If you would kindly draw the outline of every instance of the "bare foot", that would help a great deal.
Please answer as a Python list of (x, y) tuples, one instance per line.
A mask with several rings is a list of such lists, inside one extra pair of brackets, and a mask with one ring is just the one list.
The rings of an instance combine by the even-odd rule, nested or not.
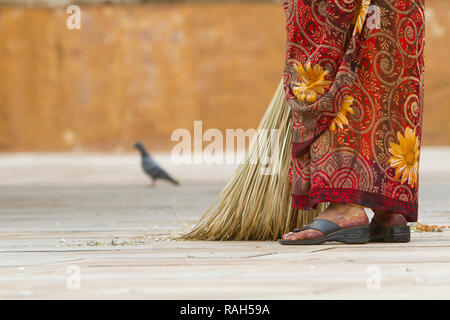
[(375, 214), (372, 220), (378, 224), (382, 228), (390, 226), (402, 226), (407, 225), (407, 221), (403, 214), (397, 213), (390, 211), (376, 210), (372, 210)]
[[(368, 225), (369, 221), (367, 216), (363, 208), (342, 203), (332, 203), (326, 210), (318, 215), (316, 219), (322, 219), (331, 221), (335, 223), (344, 229), (349, 228), (363, 226)], [(324, 236), (319, 230), (306, 230), (295, 233), (290, 233), (283, 235), (283, 240), (304, 240), (315, 239)]]
[(407, 225), (407, 221), (404, 215), (390, 211), (376, 210), (371, 210), (375, 212), (375, 214), (369, 226), (370, 234), (370, 241), (375, 242), (409, 242), (411, 238), (409, 227)]

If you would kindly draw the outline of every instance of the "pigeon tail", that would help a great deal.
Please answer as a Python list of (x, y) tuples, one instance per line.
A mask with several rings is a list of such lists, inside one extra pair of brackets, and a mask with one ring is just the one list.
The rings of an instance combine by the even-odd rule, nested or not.
[(159, 177), (161, 179), (163, 179), (168, 181), (174, 184), (175, 185), (179, 185), (179, 182), (178, 181), (174, 179), (169, 175), (165, 172), (162, 172)]
[(174, 185), (178, 186), (179, 184), (179, 182), (178, 181), (173, 179), (174, 178), (170, 178), (169, 181), (173, 183)]

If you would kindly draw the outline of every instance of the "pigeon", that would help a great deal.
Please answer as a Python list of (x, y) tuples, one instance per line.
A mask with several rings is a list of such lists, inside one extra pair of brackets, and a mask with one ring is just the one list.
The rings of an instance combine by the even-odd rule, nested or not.
[(179, 183), (167, 174), (155, 161), (148, 153), (145, 148), (141, 142), (136, 142), (135, 147), (140, 151), (142, 158), (142, 167), (146, 174), (150, 176), (152, 180), (152, 186), (156, 185), (155, 184), (156, 180), (160, 179), (167, 180), (174, 184), (174, 185), (178, 185)]

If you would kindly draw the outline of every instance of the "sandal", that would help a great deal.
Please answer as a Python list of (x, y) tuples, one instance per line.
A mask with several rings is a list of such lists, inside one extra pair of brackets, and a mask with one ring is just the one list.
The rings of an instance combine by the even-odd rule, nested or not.
[(370, 242), (410, 242), (410, 228), (406, 225), (381, 227), (373, 218), (369, 226), (370, 234)]
[(370, 239), (369, 226), (363, 226), (343, 229), (338, 225), (332, 221), (320, 219), (317, 219), (300, 229), (295, 229), (294, 232), (298, 232), (311, 229), (317, 230), (324, 234), (323, 236), (315, 239), (299, 240), (285, 240), (281, 239), (277, 241), (283, 245), (314, 245), (321, 244), (328, 241), (336, 241), (348, 244), (361, 244), (369, 242)]

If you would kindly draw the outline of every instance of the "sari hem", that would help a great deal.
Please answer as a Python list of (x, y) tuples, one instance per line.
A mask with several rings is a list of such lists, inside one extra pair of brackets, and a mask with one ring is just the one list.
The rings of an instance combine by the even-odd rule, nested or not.
[(349, 203), (359, 205), (368, 208), (379, 210), (393, 211), (397, 213), (403, 214), (408, 222), (417, 222), (418, 214), (418, 203), (404, 201), (395, 199), (377, 194), (353, 189), (339, 188), (332, 188), (328, 189), (314, 190), (307, 195), (292, 195), (292, 207), (301, 210), (309, 210), (316, 209), (318, 203), (327, 202)]

